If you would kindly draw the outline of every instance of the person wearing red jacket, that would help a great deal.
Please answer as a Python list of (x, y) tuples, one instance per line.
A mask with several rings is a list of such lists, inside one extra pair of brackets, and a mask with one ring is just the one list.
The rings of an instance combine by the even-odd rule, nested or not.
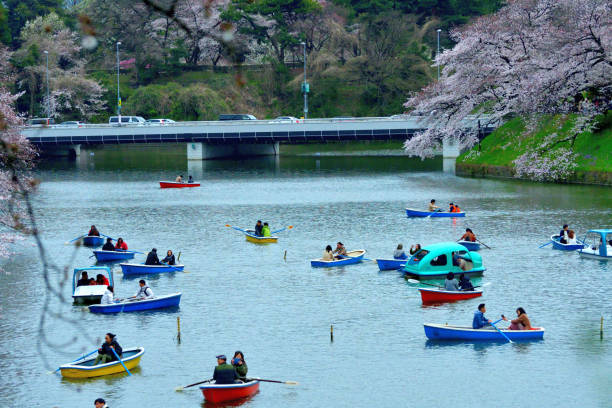
[(119, 237), (115, 246), (115, 249), (120, 250), (128, 250), (128, 246), (127, 245), (121, 237), (120, 238)]

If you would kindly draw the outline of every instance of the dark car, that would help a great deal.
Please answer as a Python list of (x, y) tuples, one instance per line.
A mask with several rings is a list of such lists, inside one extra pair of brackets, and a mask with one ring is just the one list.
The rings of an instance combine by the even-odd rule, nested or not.
[(258, 119), (254, 116), (249, 114), (220, 114), (219, 117), (219, 121), (229, 121), (248, 120), (256, 120)]

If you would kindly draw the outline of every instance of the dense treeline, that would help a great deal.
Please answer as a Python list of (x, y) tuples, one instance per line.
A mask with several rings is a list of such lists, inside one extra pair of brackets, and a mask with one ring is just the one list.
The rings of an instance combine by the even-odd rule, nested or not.
[[(116, 111), (116, 43), (120, 41), (121, 90), (124, 114), (136, 114), (149, 117), (170, 116), (176, 119), (213, 119), (222, 111), (242, 111), (266, 117), (282, 114), (301, 116), (302, 96), (300, 89), (302, 80), (303, 42), (308, 56), (308, 79), (311, 85), (310, 116), (361, 115), (377, 116), (401, 112), (406, 95), (421, 88), (433, 79), (432, 59), (436, 44), (436, 29), (442, 28), (441, 46), (450, 46), (448, 30), (474, 16), (495, 11), (501, 4), (500, 0), (263, 0), (87, 0), (77, 1), (51, 0), (6, 0), (0, 4), (0, 41), (12, 50), (11, 62), (17, 75), (14, 91), (22, 93), (17, 108), (31, 116), (51, 115), (61, 119), (102, 120)], [(46, 95), (46, 58), (49, 62), (49, 99)], [(230, 72), (204, 69), (210, 67), (235, 66)], [(257, 71), (245, 68), (254, 65), (266, 67)]]

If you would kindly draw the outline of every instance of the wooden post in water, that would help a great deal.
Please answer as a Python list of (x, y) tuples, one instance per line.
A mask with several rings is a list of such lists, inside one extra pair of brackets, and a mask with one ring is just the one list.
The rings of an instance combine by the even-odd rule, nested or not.
[(180, 260), (181, 252), (180, 250), (177, 258), (177, 262), (181, 261)]
[(284, 253), (284, 260), (286, 261), (287, 254), (287, 250), (285, 250)]
[(602, 314), (600, 321), (600, 339), (603, 339), (603, 323), (604, 319)]
[(177, 316), (177, 340), (179, 344), (181, 343), (181, 339), (180, 324), (180, 316)]
[(332, 324), (330, 327), (330, 341), (332, 342), (334, 341), (333, 326)]

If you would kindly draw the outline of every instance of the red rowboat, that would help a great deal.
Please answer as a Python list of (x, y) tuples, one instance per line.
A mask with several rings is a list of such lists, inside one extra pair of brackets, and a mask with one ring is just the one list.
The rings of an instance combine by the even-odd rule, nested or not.
[(159, 184), (160, 184), (160, 188), (183, 188), (196, 187), (200, 187), (200, 183), (192, 183), (180, 182), (164, 181), (160, 181)]
[(206, 400), (213, 403), (217, 403), (231, 401), (249, 397), (258, 392), (259, 388), (259, 380), (252, 380), (246, 383), (226, 384), (218, 385), (213, 383), (200, 386), (201, 389)]
[(482, 290), (466, 291), (449, 291), (438, 289), (419, 288), (421, 295), (423, 304), (430, 304), (450, 302), (454, 302), (456, 301), (470, 299), (482, 296)]

